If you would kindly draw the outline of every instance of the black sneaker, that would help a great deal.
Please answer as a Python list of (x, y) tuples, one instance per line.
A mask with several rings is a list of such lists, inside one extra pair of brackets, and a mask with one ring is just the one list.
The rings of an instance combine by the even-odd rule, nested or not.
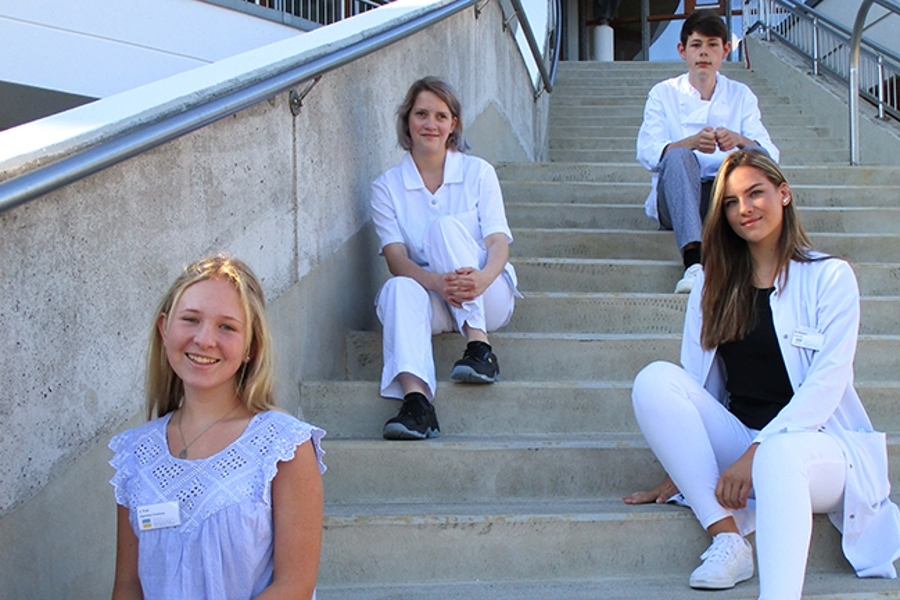
[(439, 437), (440, 431), (435, 410), (432, 404), (420, 393), (414, 392), (407, 395), (397, 416), (387, 421), (384, 426), (383, 437), (389, 440), (416, 440)]
[(458, 382), (475, 383), (493, 383), (499, 381), (499, 363), (489, 344), (479, 341), (474, 341), (468, 343), (462, 359), (455, 363), (451, 373), (451, 379)]

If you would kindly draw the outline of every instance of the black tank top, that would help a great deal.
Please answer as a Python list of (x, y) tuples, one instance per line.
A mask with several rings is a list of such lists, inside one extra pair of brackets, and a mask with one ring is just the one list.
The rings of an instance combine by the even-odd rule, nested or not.
[(769, 423), (794, 395), (777, 340), (769, 298), (774, 289), (757, 289), (754, 303), (755, 325), (743, 340), (721, 344), (718, 348), (718, 354), (723, 358), (727, 376), (726, 388), (729, 394), (728, 410), (748, 427), (759, 430)]

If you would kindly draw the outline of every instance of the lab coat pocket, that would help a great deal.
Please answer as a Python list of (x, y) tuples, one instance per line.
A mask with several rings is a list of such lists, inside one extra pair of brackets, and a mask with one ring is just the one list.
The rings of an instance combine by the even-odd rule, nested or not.
[(890, 494), (890, 485), (888, 477), (888, 467), (886, 437), (885, 433), (879, 432), (845, 431), (844, 434), (848, 452), (848, 480), (853, 478), (858, 486), (859, 493), (869, 506), (873, 506), (884, 500)]

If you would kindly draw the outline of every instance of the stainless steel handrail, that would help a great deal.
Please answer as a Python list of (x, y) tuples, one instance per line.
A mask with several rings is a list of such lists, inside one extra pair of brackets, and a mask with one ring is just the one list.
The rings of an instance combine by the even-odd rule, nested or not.
[[(858, 10), (853, 31), (796, 0), (757, 0), (749, 3), (757, 6), (758, 20), (745, 24), (745, 35), (760, 26), (769, 42), (773, 37), (812, 60), (813, 75), (818, 75), (823, 71), (848, 83), (849, 113), (849, 159), (851, 164), (859, 164), (859, 100), (861, 95), (875, 104), (880, 118), (889, 116), (900, 120), (897, 89), (891, 88), (888, 100), (885, 88), (886, 80), (900, 80), (900, 55), (880, 45), (861, 38), (867, 13), (873, 3), (879, 4), (891, 13), (900, 15), (900, 4), (894, 0), (864, 0)], [(864, 52), (866, 59), (866, 82), (860, 82), (860, 57)], [(811, 28), (811, 51), (808, 39), (803, 39), (804, 27)], [(744, 11), (745, 15), (754, 11), (750, 8)], [(822, 45), (826, 47), (825, 51), (820, 50)]]
[[(548, 70), (543, 56), (539, 48), (531, 26), (527, 18), (519, 18), (519, 15), (526, 15), (524, 8), (520, 0), (510, 0), (515, 14), (521, 26), (535, 62), (538, 68), (544, 88), (548, 93), (552, 93), (559, 50), (561, 44), (559, 20), (561, 4), (561, 0), (555, 0), (554, 8), (556, 13), (554, 16), (556, 33), (555, 48), (553, 49), (552, 70), (552, 75)], [(540, 89), (536, 93), (536, 97), (540, 95)]]
[(0, 212), (6, 211), (32, 199), (73, 182), (249, 107), (293, 87), (416, 33), (477, 3), (480, 0), (457, 0), (387, 31), (381, 32), (305, 63), (289, 65), (266, 80), (234, 89), (228, 93), (212, 100), (198, 100), (187, 108), (166, 116), (153, 124), (140, 126), (117, 137), (27, 173), (0, 183)]
[[(860, 49), (865, 21), (872, 4), (877, 4), (896, 14), (900, 15), (900, 4), (887, 0), (863, 0), (858, 10), (852, 32), (850, 52), (849, 87), (848, 93), (850, 106), (850, 161), (852, 165), (858, 165), (860, 161), (859, 132), (859, 71)], [(879, 96), (883, 102), (883, 74), (879, 80)], [(882, 61), (879, 55), (879, 71), (882, 72)], [(882, 109), (882, 101), (878, 107)]]

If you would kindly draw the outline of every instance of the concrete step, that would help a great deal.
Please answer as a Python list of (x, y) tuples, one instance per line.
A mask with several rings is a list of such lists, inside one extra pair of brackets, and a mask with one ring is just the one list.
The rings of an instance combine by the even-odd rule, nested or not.
[[(501, 331), (491, 335), (491, 343), (499, 359), (501, 378), (505, 381), (631, 381), (640, 369), (654, 360), (678, 361), (680, 350), (680, 334), (596, 334), (526, 333)], [(859, 381), (884, 382), (894, 381), (900, 369), (900, 337), (888, 335), (860, 335), (858, 345), (855, 374)], [(381, 335), (375, 332), (349, 332), (347, 339), (348, 380), (379, 380), (382, 366)], [(438, 381), (447, 381), (453, 364), (462, 356), (465, 341), (458, 333), (435, 335), (433, 344)]]
[[(688, 509), (663, 505), (628, 507), (617, 498), (599, 497), (591, 500), (550, 502), (410, 504), (327, 506), (322, 558), (319, 576), (320, 585), (390, 585), (399, 582), (414, 584), (453, 582), (563, 580), (584, 578), (671, 575), (685, 581), (710, 541)], [(839, 534), (823, 515), (815, 516), (808, 572), (854, 577), (849, 566), (841, 554)]]
[[(643, 115), (643, 101), (639, 104), (610, 102), (606, 104), (601, 104), (599, 99), (593, 102), (580, 104), (572, 103), (553, 106), (550, 113), (551, 126), (556, 123), (555, 119), (575, 117), (592, 117), (598, 120), (604, 120), (608, 117), (630, 118), (636, 119), (639, 125)], [(769, 130), (780, 124), (798, 124), (787, 121), (788, 118), (793, 119), (806, 115), (799, 106), (788, 104), (772, 104), (760, 106), (763, 122)], [(781, 117), (782, 121), (769, 121), (774, 117)], [(808, 114), (812, 120), (811, 124), (815, 124), (815, 118)]]
[[(486, 386), (439, 384), (436, 405), (443, 436), (504, 436), (569, 435), (608, 433), (639, 433), (631, 406), (631, 381), (507, 381)], [(399, 401), (379, 397), (379, 384), (375, 381), (313, 381), (299, 384), (304, 417), (315, 416), (314, 422), (327, 430), (329, 442), (336, 439), (378, 439), (384, 422), (398, 413)], [(857, 381), (856, 387), (875, 428), (881, 431), (900, 432), (900, 382), (861, 382)]]
[[(551, 138), (548, 146), (551, 151), (569, 150), (574, 151), (578, 150), (607, 151), (620, 151), (632, 156), (636, 153), (635, 137), (574, 137)], [(810, 140), (814, 139), (816, 144), (820, 145), (824, 148), (829, 148), (827, 156), (839, 156), (840, 161), (845, 159), (846, 150), (840, 148), (841, 140), (834, 138), (817, 138), (806, 137), (784, 140), (778, 147), (782, 154), (795, 154), (804, 151), (809, 152)], [(618, 160), (612, 162), (623, 162)]]
[[(779, 165), (804, 165), (837, 163), (842, 164), (847, 161), (847, 152), (838, 146), (823, 146), (810, 149), (802, 144), (792, 143), (787, 144), (787, 148), (780, 148)], [(548, 151), (548, 157), (551, 162), (569, 162), (620, 163), (634, 158), (635, 150), (609, 150), (599, 149), (587, 150), (552, 148)]]
[[(578, 228), (593, 229), (597, 228), (614, 229), (658, 230), (658, 223), (646, 215), (642, 203), (614, 204), (576, 204), (572, 203), (554, 204), (547, 202), (523, 203), (507, 201), (506, 206), (509, 225), (514, 228)], [(900, 233), (900, 207), (800, 207), (800, 214), (805, 229), (809, 232), (850, 233)]]
[[(517, 228), (512, 230), (515, 240), (514, 256), (574, 258), (613, 258), (650, 260), (667, 256), (675, 260), (679, 259), (671, 231), (643, 231), (604, 229), (546, 228)], [(840, 233), (811, 232), (810, 236), (815, 246), (824, 252), (843, 257), (855, 262), (890, 262), (900, 255), (900, 234)]]
[[(639, 131), (640, 123), (631, 125), (603, 125), (595, 124), (583, 126), (564, 126), (554, 127), (550, 134), (551, 143), (555, 140), (578, 138), (624, 138), (630, 140), (633, 148)], [(799, 138), (813, 138), (830, 137), (831, 128), (822, 126), (803, 126), (787, 125), (769, 133), (777, 145)]]
[[(601, 123), (611, 126), (626, 126), (639, 127), (642, 120), (642, 107), (618, 108), (614, 111), (604, 110), (600, 108), (560, 108), (549, 115), (550, 131), (560, 126), (589, 126)], [(771, 135), (777, 135), (777, 131), (782, 127), (789, 126), (805, 126), (814, 127), (820, 125), (814, 115), (796, 114), (792, 111), (784, 114), (766, 112), (763, 116), (763, 121)]]
[[(644, 179), (639, 182), (564, 182), (542, 181), (500, 181), (507, 210), (515, 204), (546, 203), (555, 205), (566, 204), (621, 204), (642, 206), (650, 188), (650, 173), (645, 171)], [(854, 208), (879, 207), (896, 208), (900, 187), (894, 186), (811, 185), (795, 184), (791, 186), (794, 200), (804, 211), (808, 207), (843, 207)]]
[[(671, 293), (684, 269), (679, 259), (673, 256), (669, 261), (660, 260), (596, 259), (572, 259), (553, 257), (526, 257), (517, 255), (515, 243), (512, 248), (521, 290), (599, 293)], [(900, 296), (900, 266), (896, 263), (854, 263), (861, 294), (871, 296)]]
[[(525, 298), (517, 303), (513, 318), (503, 330), (508, 332), (615, 333), (656, 334), (681, 333), (687, 294), (658, 294), (527, 292)], [(864, 334), (883, 335), (900, 335), (900, 296), (887, 297), (862, 297), (860, 303), (860, 332)]]
[[(501, 181), (533, 181), (538, 180), (550, 182), (648, 182), (647, 171), (635, 161), (605, 164), (573, 162), (515, 163), (498, 163), (496, 170)], [(783, 167), (784, 174), (791, 185), (883, 186), (894, 186), (900, 190), (900, 167), (885, 166), (813, 165), (800, 166), (788, 165)]]
[[(450, 598), (476, 600), (709, 600), (712, 592), (688, 588), (688, 572), (669, 575), (654, 575), (651, 565), (645, 573), (603, 578), (502, 581), (490, 579), (468, 582), (445, 582), (415, 585), (408, 584), (320, 586), (317, 591), (318, 600), (446, 600)], [(896, 581), (879, 579), (859, 579), (846, 570), (838, 573), (809, 573), (806, 579), (803, 597), (809, 600), (888, 600), (900, 598), (900, 590), (896, 590)], [(756, 577), (729, 590), (721, 590), (714, 593), (716, 600), (756, 600), (759, 593), (758, 581)]]

